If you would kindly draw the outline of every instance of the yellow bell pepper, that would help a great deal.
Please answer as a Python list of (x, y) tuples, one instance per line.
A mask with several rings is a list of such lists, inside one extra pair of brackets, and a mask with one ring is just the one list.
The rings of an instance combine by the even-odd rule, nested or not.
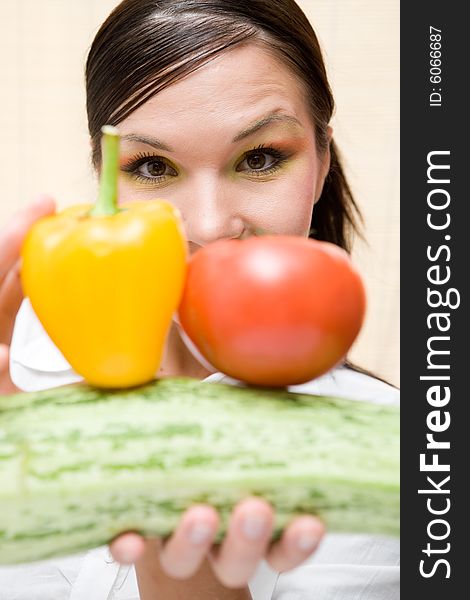
[(185, 280), (188, 249), (179, 213), (175, 207), (163, 200), (130, 202), (117, 206), (119, 137), (116, 128), (104, 127), (103, 132), (103, 163), (98, 201), (93, 208), (88, 205), (75, 206), (41, 220), (31, 228), (23, 244), (21, 277), (24, 291), (46, 331), (76, 372), (91, 384), (99, 387), (120, 388), (138, 385), (153, 379), (158, 372), (172, 317), (180, 301)]

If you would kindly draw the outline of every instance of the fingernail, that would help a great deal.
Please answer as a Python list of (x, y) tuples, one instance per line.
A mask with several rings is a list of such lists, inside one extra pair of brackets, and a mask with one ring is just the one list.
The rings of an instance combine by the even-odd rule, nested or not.
[(309, 534), (305, 533), (300, 536), (297, 541), (297, 546), (300, 550), (304, 552), (311, 551), (315, 548), (318, 542), (318, 537), (314, 536), (313, 534)]
[(266, 532), (267, 525), (267, 521), (264, 517), (252, 515), (244, 518), (242, 525), (242, 530), (245, 536), (246, 537), (251, 540), (258, 540), (263, 537)]
[[(119, 562), (123, 564), (130, 564), (134, 562), (135, 560), (135, 554), (126, 550), (119, 552)], [(113, 559), (112, 562), (114, 562)]]
[(189, 532), (189, 539), (192, 544), (197, 545), (203, 544), (209, 540), (212, 534), (212, 528), (205, 523), (195, 523), (191, 528)]

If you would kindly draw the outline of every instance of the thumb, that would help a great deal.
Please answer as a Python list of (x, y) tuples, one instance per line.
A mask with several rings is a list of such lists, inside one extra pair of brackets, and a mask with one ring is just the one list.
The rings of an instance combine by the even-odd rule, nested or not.
[(41, 196), (34, 202), (23, 209), (16, 212), (6, 225), (0, 228), (0, 278), (2, 279), (19, 257), (21, 246), (28, 231), (35, 222), (43, 217), (53, 214), (55, 207), (55, 202), (48, 196)]
[(0, 344), (0, 395), (12, 394), (21, 391), (13, 383), (10, 376), (9, 369), (9, 350), (8, 346), (4, 344)]

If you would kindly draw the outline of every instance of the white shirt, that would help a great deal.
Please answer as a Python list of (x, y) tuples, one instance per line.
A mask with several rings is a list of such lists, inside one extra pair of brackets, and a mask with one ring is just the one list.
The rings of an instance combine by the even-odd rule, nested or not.
[[(399, 540), (394, 538), (355, 534), (327, 534), (315, 554), (299, 567), (287, 573), (278, 575), (263, 561), (249, 585), (254, 600), (399, 600)], [(140, 600), (134, 567), (120, 565), (112, 560), (106, 545), (81, 554), (23, 565), (0, 567), (0, 600)], [(25, 298), (16, 319), (10, 354), (10, 371), (14, 384), (26, 391), (41, 390), (81, 380), (49, 338), (32, 310), (29, 300)], [(307, 394), (316, 394), (350, 398), (384, 404), (399, 404), (399, 395), (397, 390), (373, 378), (339, 366), (325, 375), (305, 384), (289, 387), (289, 391)], [(237, 381), (216, 372), (204, 380), (210, 382), (221, 382), (237, 385)], [(189, 348), (200, 359), (194, 347)]]

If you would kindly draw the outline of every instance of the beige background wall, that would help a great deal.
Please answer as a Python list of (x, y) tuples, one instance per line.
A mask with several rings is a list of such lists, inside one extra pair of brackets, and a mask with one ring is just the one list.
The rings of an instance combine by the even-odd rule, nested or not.
[[(369, 300), (367, 322), (353, 350), (352, 359), (397, 384), (399, 380), (399, 304), (398, 299), (399, 245), (399, 1), (392, 0), (300, 0), (300, 4), (309, 17), (322, 43), (332, 86), (337, 102), (337, 111), (333, 121), (335, 137), (343, 154), (351, 184), (365, 216), (368, 245), (357, 243), (354, 258), (365, 278)], [(0, 226), (16, 210), (42, 192), (53, 193), (61, 206), (94, 199), (95, 182), (89, 163), (84, 94), (83, 71), (87, 50), (101, 22), (116, 4), (118, 0), (0, 0), (0, 67), (2, 91), (0, 97), (0, 167), (2, 186), (0, 201)]]

